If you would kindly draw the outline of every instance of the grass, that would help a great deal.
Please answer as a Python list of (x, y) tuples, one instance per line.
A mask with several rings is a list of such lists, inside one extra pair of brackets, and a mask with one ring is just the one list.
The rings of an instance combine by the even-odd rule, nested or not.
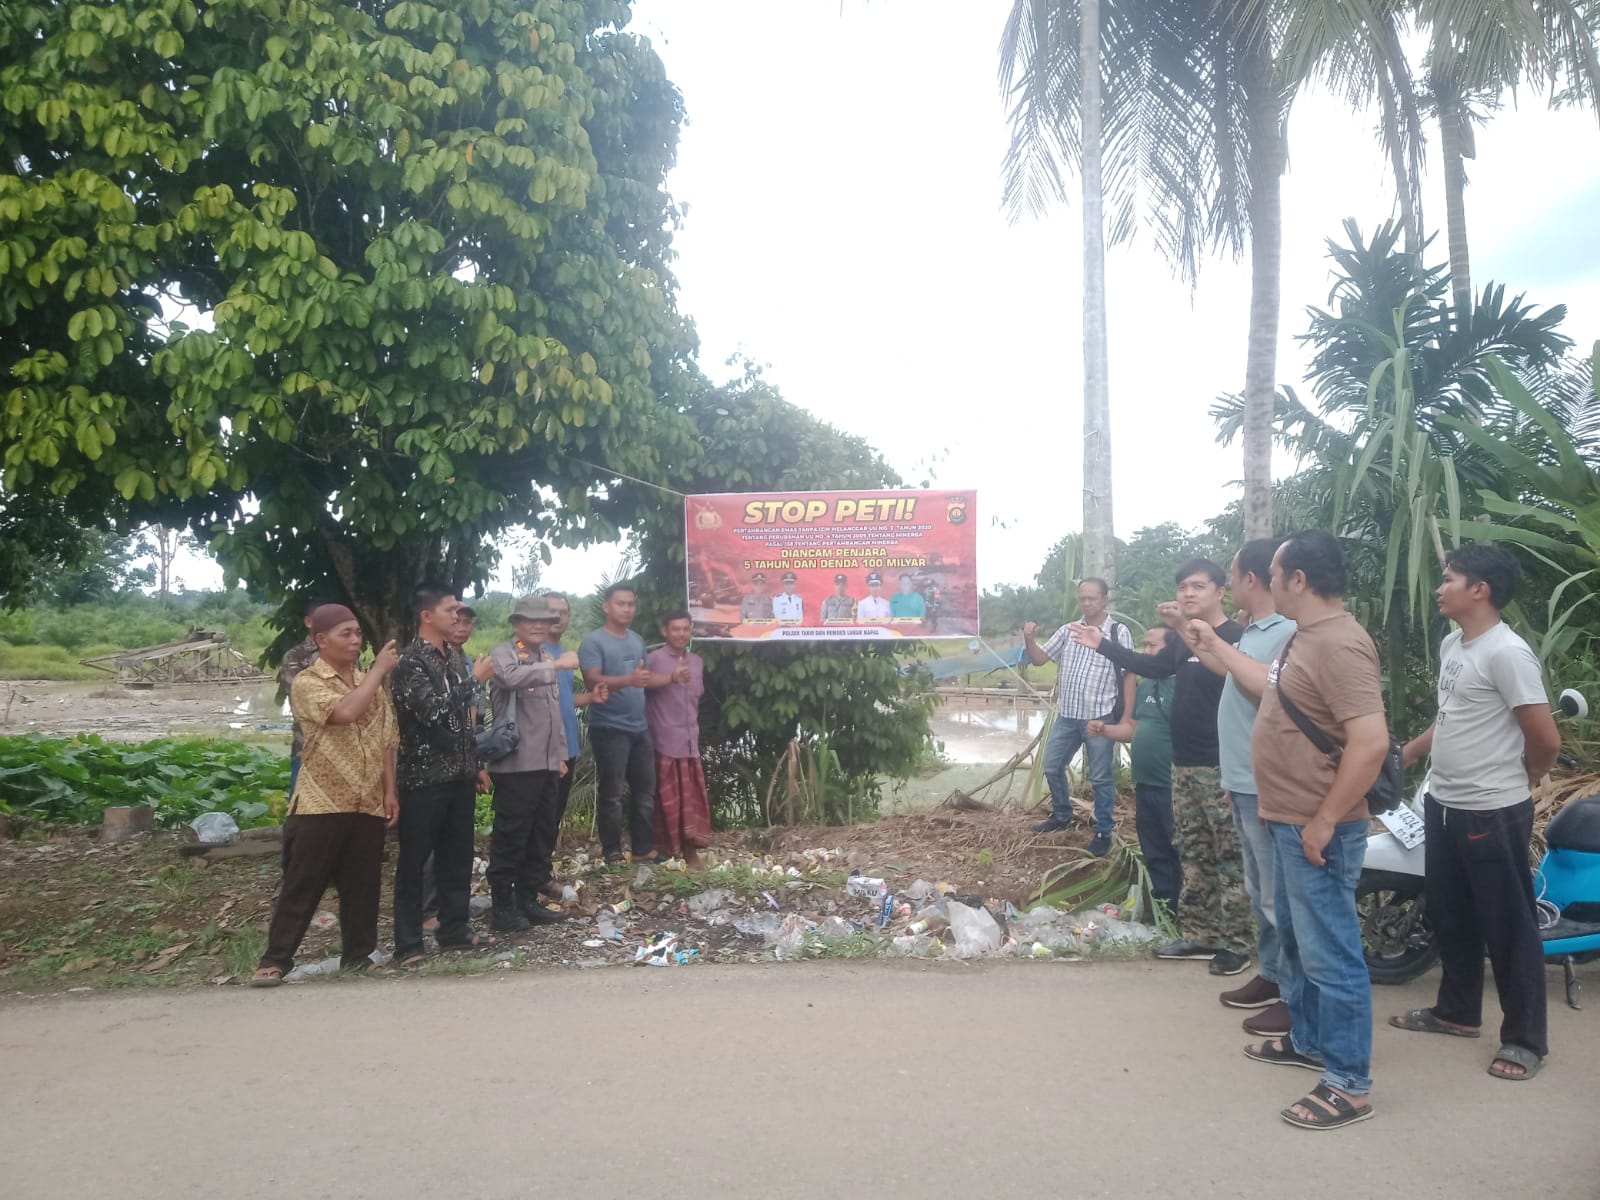
[(502, 963), (497, 956), (465, 956), (437, 957), (427, 960), (418, 970), (419, 975), (459, 976), (479, 974), (505, 965), (508, 969), (518, 969), (525, 965), (526, 953), (524, 949), (518, 948), (513, 951), (511, 959)]
[(255, 924), (246, 924), (237, 929), (222, 946), (222, 959), (227, 973), (237, 979), (247, 978), (255, 969), (268, 944), (266, 930)]
[(73, 681), (106, 680), (111, 677), (99, 669), (81, 665), (79, 659), (113, 652), (122, 648), (114, 645), (95, 645), (76, 650), (54, 645), (16, 645), (0, 640), (0, 680), (28, 680)]

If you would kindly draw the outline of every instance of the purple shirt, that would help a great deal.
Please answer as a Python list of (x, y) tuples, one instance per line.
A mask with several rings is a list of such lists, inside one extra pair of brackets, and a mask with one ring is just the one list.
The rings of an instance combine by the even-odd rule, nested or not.
[(670, 674), (686, 662), (692, 675), (688, 683), (674, 683), (646, 690), (646, 719), (656, 754), (671, 758), (693, 758), (699, 755), (698, 703), (704, 692), (703, 660), (690, 651), (682, 661), (668, 646), (650, 652), (645, 663), (655, 673)]

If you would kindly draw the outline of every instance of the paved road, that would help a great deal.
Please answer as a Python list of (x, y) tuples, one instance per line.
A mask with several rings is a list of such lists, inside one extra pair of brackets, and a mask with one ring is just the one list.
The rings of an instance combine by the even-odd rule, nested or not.
[[(1483, 1073), (1494, 1043), (1377, 1032), (1378, 1119), (1328, 1135), (1296, 1131), (1276, 1117), (1315, 1077), (1244, 1060), (1238, 1016), (1215, 1003), (1216, 983), (1195, 964), (868, 964), (523, 973), (477, 979), (319, 983), (267, 992), (144, 993), (8, 1002), (0, 1007), (0, 1190), (7, 1197), (520, 1197), (537, 1196), (958, 1198), (1063, 1197), (1496, 1197), (1524, 1191), (1552, 1200), (1600, 1197), (1600, 970), (1585, 969), (1592, 1008), (1577, 1013), (1552, 1000), (1553, 1062), (1528, 1086), (1499, 1083)], [(1426, 982), (1379, 992), (1380, 1015), (1429, 1000)]]

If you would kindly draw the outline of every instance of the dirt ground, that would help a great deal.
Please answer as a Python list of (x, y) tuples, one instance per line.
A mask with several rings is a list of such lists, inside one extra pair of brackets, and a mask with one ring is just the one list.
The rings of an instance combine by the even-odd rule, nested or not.
[(275, 682), (199, 685), (140, 690), (123, 687), (109, 679), (104, 683), (22, 681), (0, 685), (0, 735), (36, 733), (57, 736), (91, 732), (113, 740), (138, 742), (163, 737), (219, 736), (278, 742), (288, 751), (291, 725), (276, 701)]
[[(692, 873), (659, 867), (600, 869), (573, 857), (596, 848), (569, 837), (559, 867), (578, 895), (563, 906), (568, 922), (500, 939), (490, 953), (437, 955), (425, 970), (446, 972), (501, 968), (588, 967), (632, 962), (638, 947), (663, 931), (679, 934), (682, 950), (704, 961), (753, 961), (773, 957), (762, 937), (739, 933), (732, 921), (770, 913), (821, 921), (833, 915), (863, 926), (868, 937), (831, 948), (831, 954), (874, 954), (878, 904), (846, 893), (848, 872), (883, 878), (899, 894), (920, 879), (987, 902), (995, 912), (1028, 899), (1043, 872), (1088, 839), (1082, 830), (1036, 838), (1027, 831), (1033, 816), (945, 810), (888, 817), (873, 824), (847, 828), (791, 828), (724, 835), (705, 857), (710, 869)], [(0, 843), (0, 989), (23, 991), (240, 982), (262, 950), (278, 869), (276, 841), (244, 842), (216, 861), (183, 856), (189, 842), (179, 834), (159, 833), (111, 844), (80, 834)], [(317, 962), (339, 951), (335, 924), (310, 930), (296, 962)], [(710, 889), (726, 890), (725, 923), (712, 925), (688, 908), (689, 899)], [(379, 944), (389, 944), (392, 870), (386, 867)], [(617, 928), (621, 939), (596, 945), (602, 916)], [(910, 918), (901, 914), (887, 933), (898, 933)], [(335, 897), (324, 899), (331, 917), (338, 910)]]

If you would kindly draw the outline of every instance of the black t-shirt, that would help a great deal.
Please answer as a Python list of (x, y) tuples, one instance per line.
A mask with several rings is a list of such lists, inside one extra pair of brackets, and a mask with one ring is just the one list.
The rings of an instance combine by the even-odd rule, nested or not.
[[(1172, 764), (1176, 767), (1215, 767), (1219, 765), (1217, 712), (1226, 677), (1215, 673), (1193, 655), (1185, 641), (1169, 631), (1166, 647), (1157, 655), (1146, 655), (1103, 639), (1098, 651), (1120, 668), (1148, 678), (1176, 677), (1171, 716)], [(1244, 629), (1230, 618), (1215, 627), (1217, 635), (1229, 644), (1238, 645)]]

